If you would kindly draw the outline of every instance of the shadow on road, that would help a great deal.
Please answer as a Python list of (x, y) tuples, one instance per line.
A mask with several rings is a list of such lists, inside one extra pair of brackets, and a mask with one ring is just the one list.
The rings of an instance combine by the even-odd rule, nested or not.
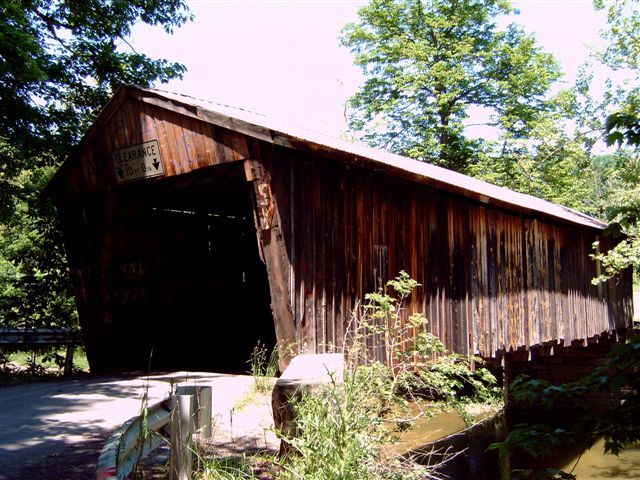
[(221, 408), (226, 408), (223, 401), (234, 388), (238, 396), (251, 381), (250, 376), (239, 380), (230, 375), (201, 372), (175, 372), (155, 374), (148, 376), (138, 373), (132, 375), (85, 377), (62, 381), (55, 381), (18, 385), (0, 389), (0, 480), (79, 479), (94, 479), (95, 466), (99, 452), (110, 433), (140, 411), (143, 394), (148, 387), (150, 403), (154, 403), (170, 395), (172, 383), (193, 384), (214, 382), (218, 391), (223, 392)]
[(29, 479), (93, 479), (95, 474), (95, 464), (99, 452), (110, 432), (139, 411), (146, 381), (142, 378), (127, 376), (85, 377), (68, 381), (59, 381), (25, 384), (0, 389), (0, 480)]

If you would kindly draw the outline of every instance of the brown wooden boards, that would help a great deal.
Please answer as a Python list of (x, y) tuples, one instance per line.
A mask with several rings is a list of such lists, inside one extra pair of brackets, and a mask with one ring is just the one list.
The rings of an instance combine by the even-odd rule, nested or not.
[[(208, 233), (179, 232), (180, 228), (210, 228), (214, 218), (254, 219), (259, 253), (255, 265), (245, 271), (266, 273), (276, 335), (281, 344), (283, 367), (287, 361), (287, 343), (295, 342), (299, 351), (321, 353), (343, 346), (365, 295), (380, 288), (403, 269), (420, 284), (404, 313), (424, 312), (429, 327), (452, 351), (490, 356), (500, 352), (562, 339), (568, 342), (629, 325), (631, 318), (631, 291), (629, 274), (598, 288), (590, 283), (599, 270), (590, 256), (592, 244), (602, 232), (597, 221), (543, 201), (546, 210), (508, 203), (522, 196), (495, 191), (495, 201), (466, 193), (474, 185), (487, 194), (493, 189), (458, 174), (418, 175), (422, 167), (401, 168), (407, 161), (376, 154), (367, 158), (358, 156), (356, 147), (340, 151), (237, 119), (146, 90), (127, 87), (110, 103), (56, 178), (55, 190), (61, 210), (81, 321), (92, 357), (108, 363), (108, 346), (101, 349), (100, 334), (125, 328), (144, 339), (144, 326), (122, 313), (125, 307), (145, 318), (154, 304), (147, 299), (186, 295), (224, 291), (224, 273), (198, 267), (198, 257), (187, 241), (177, 242), (183, 233), (202, 241)], [(197, 276), (186, 267), (178, 270), (184, 278), (150, 276), (147, 264), (154, 262), (145, 244), (167, 245), (157, 256), (178, 265), (187, 256)], [(201, 222), (173, 221), (167, 235), (149, 230), (154, 212), (172, 209), (176, 215), (201, 217)], [(225, 317), (215, 328), (223, 335), (233, 330)], [(239, 316), (244, 315), (242, 302), (227, 307)], [(226, 226), (240, 235), (242, 228), (218, 221), (216, 229)], [(249, 261), (230, 245), (239, 262)], [(450, 183), (457, 179), (464, 183), (459, 189)], [(238, 279), (238, 290), (248, 285)], [(154, 191), (154, 204), (146, 194)], [(184, 314), (176, 307), (175, 317)], [(383, 360), (382, 349), (375, 352)]]
[[(581, 338), (626, 325), (630, 317), (618, 298), (589, 284), (597, 268), (588, 255), (595, 236), (592, 229), (575, 228), (486, 206), (428, 187), (390, 178), (363, 168), (347, 167), (339, 162), (277, 148), (275, 155), (287, 160), (275, 163), (271, 172), (271, 184), (280, 197), (276, 201), (286, 201), (295, 226), (285, 247), (290, 254), (294, 302), (292, 306), (299, 343), (312, 353), (325, 351), (327, 345), (342, 345), (344, 329), (352, 313), (365, 294), (379, 287), (378, 273), (384, 258), (386, 280), (404, 269), (422, 285), (413, 297), (408, 312), (425, 311), (431, 331), (439, 335), (452, 351), (493, 356), (496, 352), (540, 343), (559, 338)], [(603, 295), (615, 308), (603, 309)], [(343, 283), (336, 291), (333, 279), (340, 279)], [(628, 287), (628, 278), (621, 281)]]
[(253, 153), (257, 160), (244, 160), (246, 180), (253, 184), (253, 193), (254, 209), (256, 217), (256, 230), (261, 250), (261, 254), (267, 269), (276, 336), (279, 345), (281, 369), (285, 369), (291, 358), (291, 348), (296, 341), (296, 334), (290, 302), (289, 279), (290, 263), (284, 241), (283, 231), (280, 222), (280, 214), (277, 202), (271, 191), (270, 165), (271, 161), (270, 155), (262, 159), (258, 146)]

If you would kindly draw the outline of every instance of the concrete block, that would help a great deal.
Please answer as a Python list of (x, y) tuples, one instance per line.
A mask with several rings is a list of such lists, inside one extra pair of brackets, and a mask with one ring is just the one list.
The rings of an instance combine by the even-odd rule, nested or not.
[[(310, 394), (319, 387), (334, 382), (339, 384), (343, 382), (344, 372), (344, 358), (342, 354), (303, 354), (293, 358), (289, 365), (275, 384), (272, 395), (272, 407), (276, 431), (284, 438), (292, 438), (295, 434), (295, 411), (291, 403), (291, 399), (299, 399), (304, 394)], [(282, 445), (281, 451), (285, 450)]]

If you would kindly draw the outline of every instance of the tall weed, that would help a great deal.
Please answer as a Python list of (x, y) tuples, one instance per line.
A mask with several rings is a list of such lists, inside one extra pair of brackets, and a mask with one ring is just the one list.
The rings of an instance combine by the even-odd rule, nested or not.
[(407, 480), (432, 478), (428, 468), (410, 462), (382, 456), (381, 446), (389, 438), (390, 432), (381, 426), (381, 412), (382, 404), (379, 399), (373, 369), (359, 369), (347, 375), (343, 384), (332, 382), (314, 393), (303, 395), (301, 399), (295, 400), (297, 437), (287, 439), (292, 449), (283, 466), (281, 479), (288, 480), (364, 480), (388, 479)]
[(267, 357), (267, 348), (259, 340), (252, 352), (250, 360), (250, 373), (254, 380), (254, 386), (256, 391), (260, 393), (268, 392), (273, 386), (273, 378), (277, 375), (279, 358), (277, 345), (275, 345)]
[(396, 278), (387, 282), (384, 289), (365, 295), (365, 304), (354, 312), (350, 333), (345, 342), (347, 361), (352, 370), (364, 364), (378, 373), (374, 379), (379, 389), (390, 402), (402, 397), (422, 397), (454, 403), (465, 400), (495, 403), (500, 398), (501, 392), (496, 386), (496, 378), (482, 364), (482, 358), (448, 352), (442, 341), (428, 330), (428, 319), (420, 312), (406, 312), (408, 301), (416, 288), (421, 285), (402, 270)]

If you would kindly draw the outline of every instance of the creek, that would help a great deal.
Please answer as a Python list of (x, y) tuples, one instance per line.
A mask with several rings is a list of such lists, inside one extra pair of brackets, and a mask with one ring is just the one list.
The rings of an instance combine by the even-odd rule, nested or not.
[(600, 440), (590, 449), (580, 454), (581, 449), (574, 446), (561, 449), (551, 458), (528, 460), (517, 459), (501, 454), (497, 450), (487, 451), (487, 447), (492, 443), (504, 439), (509, 427), (501, 412), (494, 413), (486, 412), (476, 417), (477, 422), (469, 428), (456, 410), (442, 412), (432, 417), (420, 418), (407, 430), (398, 434), (398, 442), (388, 449), (395, 454), (405, 455), (410, 454), (416, 455), (421, 463), (437, 466), (438, 473), (445, 478), (451, 479), (480, 480), (509, 480), (511, 469), (520, 468), (529, 465), (554, 467), (575, 474), (578, 480), (619, 480), (640, 479), (640, 445), (631, 446), (618, 456), (604, 453), (604, 441)]

